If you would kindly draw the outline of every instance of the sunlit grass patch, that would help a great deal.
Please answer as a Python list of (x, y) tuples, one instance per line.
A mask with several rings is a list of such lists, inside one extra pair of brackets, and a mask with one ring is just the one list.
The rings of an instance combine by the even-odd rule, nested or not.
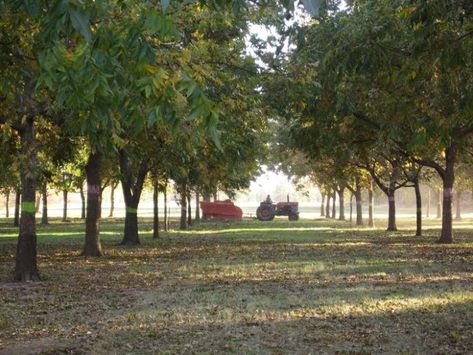
[(438, 233), (434, 221), (426, 221), (432, 227), (423, 238), (414, 238), (411, 229), (403, 228), (413, 221), (400, 221), (401, 232), (387, 234), (380, 222), (374, 231), (365, 227), (356, 229), (346, 222), (318, 220), (293, 222), (279, 219), (267, 224), (252, 220), (230, 223), (207, 222), (194, 225), (190, 231), (176, 231), (176, 220), (172, 224), (173, 229), (159, 240), (151, 240), (151, 221), (144, 218), (141, 222), (141, 246), (136, 248), (118, 247), (122, 231), (122, 222), (105, 220), (102, 226), (105, 255), (101, 258), (84, 258), (79, 255), (83, 241), (83, 224), (75, 220), (65, 224), (55, 221), (51, 226), (38, 228), (39, 265), (44, 281), (36, 284), (18, 284), (7, 282), (14, 265), (15, 229), (2, 224), (0, 228), (8, 236), (0, 239), (0, 348), (12, 349), (25, 342), (43, 342), (48, 345), (43, 351), (67, 349), (92, 353), (255, 353), (380, 353), (432, 353), (441, 349), (443, 353), (465, 353), (473, 347), (471, 328), (473, 296), (473, 233), (467, 220), (463, 220), (453, 245), (445, 246), (435, 243)]

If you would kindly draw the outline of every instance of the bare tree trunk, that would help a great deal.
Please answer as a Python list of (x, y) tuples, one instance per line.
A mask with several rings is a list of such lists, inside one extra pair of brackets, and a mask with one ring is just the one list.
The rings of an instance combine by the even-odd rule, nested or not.
[(181, 230), (186, 230), (188, 229), (187, 220), (187, 205), (186, 186), (184, 185), (182, 186), (181, 187), (181, 196), (180, 200), (181, 208), (180, 227)]
[(331, 217), (332, 219), (336, 219), (336, 190), (333, 190), (332, 201), (333, 201), (332, 208), (332, 213)]
[(101, 210), (101, 175), (102, 156), (99, 152), (89, 153), (88, 161), (86, 165), (87, 191), (87, 206), (85, 239), (85, 243), (82, 255), (93, 257), (98, 257), (102, 255), (102, 250), (99, 231)]
[(325, 217), (325, 207), (324, 209), (326, 195), (325, 193), (321, 193), (321, 200), (320, 211), (320, 215), (321, 217)]
[(164, 226), (166, 233), (169, 229), (169, 215), (167, 205), (167, 187), (168, 183), (166, 178), (163, 195), (164, 195)]
[(397, 231), (396, 220), (396, 215), (395, 194), (395, 190), (389, 190), (388, 193), (388, 201), (389, 205), (388, 216), (388, 226), (387, 231)]
[(130, 165), (128, 153), (123, 148), (119, 153), (121, 184), (126, 207), (126, 213), (124, 230), (124, 234), (121, 245), (131, 246), (140, 244), (138, 224), (138, 207), (147, 173), (149, 172), (147, 159), (140, 159), (136, 173)]
[(158, 182), (156, 177), (154, 177), (153, 186), (153, 238), (156, 239), (160, 238), (159, 231), (159, 208), (158, 204), (159, 196), (159, 187)]
[(6, 204), (5, 202), (6, 210), (5, 217), (8, 218), (9, 218), (9, 203), (10, 195), (10, 191), (7, 191), (6, 194)]
[(85, 196), (83, 186), (83, 184), (80, 184), (80, 189), (81, 207), (81, 218), (83, 221), (86, 217), (86, 207)]
[(33, 117), (26, 117), (24, 127), (20, 134), (21, 150), (23, 157), (20, 161), (21, 193), (21, 214), (16, 256), (16, 262), (14, 274), (14, 279), (18, 281), (39, 281), (40, 277), (37, 265), (37, 243), (35, 213), (36, 177), (37, 161), (36, 157), (35, 130)]
[(373, 182), (371, 178), (370, 181), (368, 191), (368, 197), (369, 201), (368, 202), (369, 206), (368, 211), (368, 226), (372, 228), (375, 226), (374, 219), (374, 199), (373, 186)]
[(19, 226), (20, 206), (21, 194), (19, 188), (17, 191), (16, 189), (15, 202), (14, 219), (13, 224), (16, 228), (17, 227)]
[(39, 211), (39, 210), (41, 202), (41, 194), (36, 194), (35, 211), (36, 215)]
[(352, 191), (350, 194), (350, 223), (353, 222), (353, 197), (354, 195)]
[(47, 192), (47, 184), (45, 181), (42, 186), (42, 213), (41, 224), (43, 225), (47, 225), (49, 224), (48, 217), (48, 211)]
[(362, 202), (362, 194), (361, 187), (358, 181), (357, 180), (355, 194), (356, 214), (356, 225), (358, 226), (362, 226), (363, 224)]
[(441, 243), (453, 243), (452, 215), (452, 201), (454, 180), (455, 176), (454, 173), (454, 169), (456, 157), (456, 150), (454, 146), (451, 146), (446, 149), (445, 154), (445, 172), (443, 178), (443, 189), (442, 222), (442, 226), (441, 235), (439, 241)]
[(455, 198), (456, 214), (455, 219), (460, 220), (461, 218), (461, 201), (462, 191), (458, 189), (457, 189), (455, 193)]
[(110, 207), (109, 218), (112, 218), (114, 214), (114, 210), (115, 200), (114, 195), (116, 188), (118, 185), (118, 183), (116, 182), (112, 182), (110, 188), (111, 186), (110, 203)]
[(345, 187), (341, 187), (337, 192), (339, 196), (339, 220), (345, 221), (345, 216), (344, 203), (345, 205), (344, 197)]
[(68, 200), (68, 192), (67, 190), (63, 190), (63, 213), (62, 222), (67, 222), (67, 218)]
[(200, 221), (200, 193), (199, 189), (196, 189), (196, 197), (195, 214), (195, 219), (196, 221)]
[(414, 183), (415, 192), (416, 200), (416, 236), (420, 237), (421, 235), (422, 237), (422, 201), (420, 188), (418, 178)]
[(188, 226), (191, 226), (192, 224), (192, 213), (191, 206), (192, 198), (190, 188), (187, 192), (187, 220)]
[(331, 208), (330, 210), (331, 196), (332, 196), (330, 190), (327, 195), (327, 200), (325, 208), (325, 216), (326, 218), (330, 218), (330, 212)]
[(429, 186), (428, 189), (427, 194), (428, 192), (427, 199), (426, 216), (426, 218), (429, 218), (430, 216), (430, 212), (431, 196), (431, 190)]

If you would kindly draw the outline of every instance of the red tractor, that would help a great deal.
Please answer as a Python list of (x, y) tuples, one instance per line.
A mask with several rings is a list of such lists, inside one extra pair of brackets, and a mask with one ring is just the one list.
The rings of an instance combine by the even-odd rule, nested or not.
[(289, 221), (295, 221), (299, 220), (298, 202), (289, 202), (289, 198), (287, 202), (281, 202), (274, 204), (269, 198), (265, 201), (261, 202), (259, 207), (257, 209), (256, 213), (258, 220), (263, 221), (269, 221), (273, 220), (275, 216), (288, 216)]

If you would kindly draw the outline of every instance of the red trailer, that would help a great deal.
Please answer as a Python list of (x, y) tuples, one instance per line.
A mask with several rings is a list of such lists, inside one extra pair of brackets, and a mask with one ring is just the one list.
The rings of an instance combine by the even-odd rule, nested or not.
[(204, 218), (211, 218), (221, 220), (242, 220), (243, 213), (241, 209), (233, 204), (232, 200), (228, 200), (224, 201), (217, 201), (209, 202), (201, 201), (200, 205), (203, 211)]

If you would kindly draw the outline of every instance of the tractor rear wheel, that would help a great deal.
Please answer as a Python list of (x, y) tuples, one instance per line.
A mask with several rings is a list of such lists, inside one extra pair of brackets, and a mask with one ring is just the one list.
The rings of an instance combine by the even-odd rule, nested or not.
[(275, 216), (271, 207), (269, 206), (260, 206), (259, 208), (258, 206), (256, 213), (258, 220), (263, 221), (271, 221), (273, 220)]

